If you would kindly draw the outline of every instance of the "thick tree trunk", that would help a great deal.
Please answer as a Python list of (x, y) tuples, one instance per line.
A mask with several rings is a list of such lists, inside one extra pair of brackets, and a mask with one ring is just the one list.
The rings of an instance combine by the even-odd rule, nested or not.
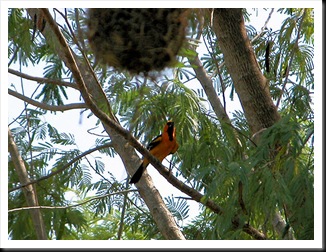
[[(20, 155), (17, 147), (12, 136), (10, 129), (8, 127), (8, 150), (10, 154), (12, 160), (17, 174), (19, 178), (20, 184), (25, 184), (30, 182), (26, 168), (22, 159)], [(47, 240), (47, 235), (41, 211), (41, 209), (30, 209), (31, 216), (32, 220), (34, 226), (37, 239), (42, 240)], [(23, 192), (25, 196), (28, 207), (35, 207), (39, 206), (37, 197), (36, 192), (33, 185), (29, 185), (23, 188)]]
[[(242, 12), (242, 9), (214, 9), (213, 16), (213, 29), (217, 37), (218, 43), (223, 53), (225, 63), (234, 85), (237, 94), (241, 103), (252, 134), (261, 132), (264, 128), (268, 128), (278, 121), (280, 118), (277, 108), (273, 103), (269, 89), (269, 85), (267, 80), (262, 73), (257, 62), (256, 57), (250, 43), (250, 41), (247, 35)], [(284, 221), (278, 213), (273, 216), (274, 229), (281, 235), (284, 230)], [(295, 239), (290, 229), (286, 235), (286, 239)]]
[[(141, 181), (136, 184), (140, 194), (144, 200), (151, 213), (153, 218), (156, 223), (159, 230), (166, 239), (185, 239), (182, 233), (178, 227), (172, 215), (167, 208), (162, 199), (157, 189), (153, 185), (152, 181), (146, 174)], [(106, 97), (102, 89), (86, 64), (75, 56), (74, 60), (76, 63), (82, 76), (84, 82), (91, 97), (93, 102), (95, 102), (98, 108), (99, 108), (107, 114), (110, 114), (111, 109)], [(111, 139), (117, 152), (121, 158), (129, 174), (133, 174), (136, 170), (140, 161), (133, 147), (112, 128), (107, 125), (103, 124), (104, 127)], [(56, 25), (53, 20), (49, 15), (48, 11), (43, 9), (40, 12), (39, 9), (28, 9), (29, 14), (34, 20), (34, 15), (40, 16), (44, 16), (48, 23), (42, 33), (47, 40), (51, 43), (55, 43), (54, 47), (56, 48), (58, 54), (68, 68), (71, 68), (71, 59), (67, 58), (66, 48), (63, 48), (62, 45), (64, 42), (54, 39), (55, 35), (53, 30)], [(87, 98), (83, 95), (84, 100)]]
[(256, 58), (245, 29), (244, 21), (241, 9), (214, 9), (213, 18), (213, 29), (217, 36), (218, 43), (223, 53), (226, 66), (231, 76), (236, 91), (243, 108), (246, 118), (252, 133), (258, 132), (260, 130), (271, 126), (280, 119), (276, 106), (274, 105), (270, 95), (268, 82), (262, 73), (256, 60)]

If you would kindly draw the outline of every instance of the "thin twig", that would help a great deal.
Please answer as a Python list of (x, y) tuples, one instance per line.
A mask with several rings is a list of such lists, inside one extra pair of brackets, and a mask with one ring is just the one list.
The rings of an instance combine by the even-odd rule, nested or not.
[[(121, 212), (121, 216), (119, 225), (118, 236), (117, 234), (118, 240), (121, 240), (122, 235), (123, 231), (124, 222), (126, 209), (127, 208), (127, 204), (128, 196), (127, 198), (128, 193), (126, 191), (124, 194), (123, 192), (124, 197), (123, 204)], [(129, 181), (128, 183), (128, 178), (126, 181), (126, 186), (127, 188)], [(137, 189), (136, 191), (138, 191)]]
[(306, 13), (306, 9), (304, 9), (298, 29), (296, 38), (295, 43), (292, 49), (290, 58), (286, 73), (284, 82), (278, 99), (276, 104), (276, 108), (278, 108), (282, 97), (285, 90), (286, 84), (288, 83), (289, 73), (291, 68), (295, 53), (296, 50), (299, 46), (300, 32), (302, 28), (303, 23)]
[(111, 193), (99, 196), (93, 197), (87, 200), (80, 203), (66, 206), (41, 206), (23, 207), (11, 209), (8, 210), (8, 213), (18, 211), (34, 209), (65, 209), (77, 207), (81, 205), (85, 204), (91, 201), (107, 197), (112, 196), (118, 194), (126, 194), (129, 192), (133, 192), (138, 191), (135, 189), (129, 189), (131, 190), (126, 190), (118, 192)]
[(251, 40), (251, 44), (257, 39), (259, 38), (266, 28), (269, 21), (270, 21), (273, 11), (274, 13), (274, 8), (272, 8), (267, 19), (266, 20), (264, 26), (262, 27), (260, 32)]

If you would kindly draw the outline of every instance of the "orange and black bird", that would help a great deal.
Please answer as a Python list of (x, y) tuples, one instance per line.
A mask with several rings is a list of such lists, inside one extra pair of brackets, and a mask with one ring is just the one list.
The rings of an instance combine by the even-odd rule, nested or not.
[[(147, 147), (147, 148), (152, 155), (162, 162), (165, 157), (176, 152), (179, 146), (176, 140), (176, 129), (174, 126), (174, 122), (173, 122), (169, 120), (164, 127), (163, 130), (162, 134), (156, 137), (151, 141)], [(130, 184), (138, 182), (147, 166), (148, 166), (149, 162), (147, 158), (144, 158), (142, 163), (130, 180)]]

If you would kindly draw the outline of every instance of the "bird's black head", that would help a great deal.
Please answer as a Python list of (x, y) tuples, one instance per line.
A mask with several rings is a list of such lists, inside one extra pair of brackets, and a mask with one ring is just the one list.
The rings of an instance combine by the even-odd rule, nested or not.
[(169, 140), (172, 141), (173, 141), (174, 126), (174, 122), (172, 121), (168, 121), (167, 123), (168, 129), (167, 127), (167, 132), (169, 136)]

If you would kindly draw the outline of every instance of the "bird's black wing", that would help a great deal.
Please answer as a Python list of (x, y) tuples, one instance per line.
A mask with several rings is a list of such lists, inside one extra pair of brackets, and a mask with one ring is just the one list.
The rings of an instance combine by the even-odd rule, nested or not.
[(162, 135), (159, 135), (156, 137), (148, 144), (147, 149), (150, 150), (151, 150), (159, 144), (162, 140)]

